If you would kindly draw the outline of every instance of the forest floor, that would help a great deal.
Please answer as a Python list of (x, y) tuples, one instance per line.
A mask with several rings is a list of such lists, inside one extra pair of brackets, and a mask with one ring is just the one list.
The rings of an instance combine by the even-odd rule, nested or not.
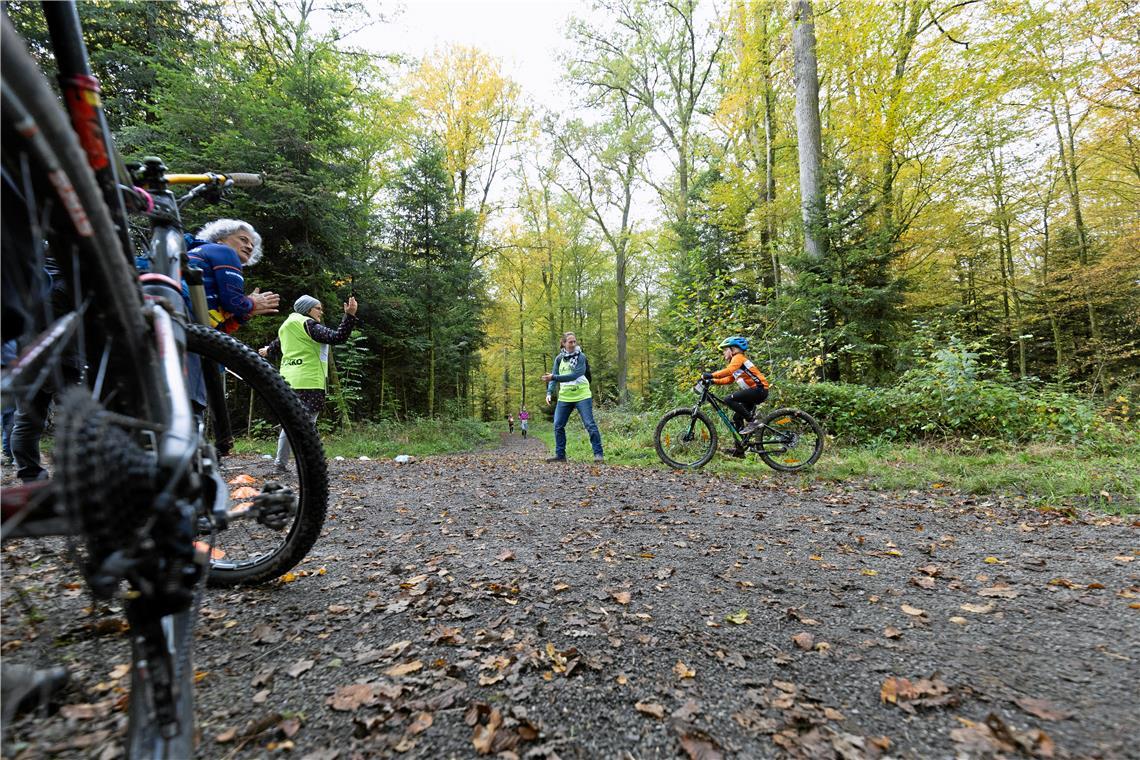
[[(405, 465), (376, 461), (330, 462), (333, 491), (325, 534), (294, 575), (260, 588), (207, 592), (195, 650), (201, 757), (253, 759), (285, 751), (294, 758), (607, 757), (1135, 757), (1140, 743), (1140, 543), (1136, 516), (1025, 510), (998, 500), (939, 492), (870, 492), (853, 487), (809, 485), (778, 475), (750, 479), (586, 463), (546, 464), (544, 444), (515, 436), (494, 450), (421, 459)], [(123, 729), (127, 655), (112, 608), (85, 612), (91, 603), (56, 546), (30, 540), (5, 546), (4, 654), (16, 661), (37, 648), (72, 667), (74, 677), (55, 716), (22, 718), (4, 756), (116, 756)], [(30, 622), (9, 592), (17, 584), (29, 591), (39, 612)]]

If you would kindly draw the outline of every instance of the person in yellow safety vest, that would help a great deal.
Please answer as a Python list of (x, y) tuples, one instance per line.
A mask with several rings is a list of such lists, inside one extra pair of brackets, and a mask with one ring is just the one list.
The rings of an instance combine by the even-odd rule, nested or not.
[(588, 434), (596, 463), (604, 462), (604, 455), (599, 428), (593, 416), (592, 393), (590, 387), (588, 361), (578, 345), (574, 332), (565, 332), (561, 341), (561, 350), (552, 363), (552, 370), (541, 377), (547, 384), (546, 402), (549, 406), (556, 387), (558, 392), (553, 418), (555, 442), (554, 456), (548, 458), (546, 462), (566, 462), (566, 436), (565, 427), (573, 410), (577, 410)]
[[(769, 383), (765, 377), (746, 355), (749, 345), (747, 338), (739, 336), (731, 336), (722, 341), (718, 347), (722, 349), (727, 366), (718, 371), (703, 373), (702, 379), (720, 385), (735, 383), (740, 387), (723, 400), (734, 411), (733, 422), (742, 435), (747, 435), (759, 428), (759, 423), (754, 417), (755, 407), (768, 398)], [(746, 418), (748, 424), (743, 424)]]
[[(278, 330), (278, 338), (258, 351), (261, 356), (273, 359), (280, 358), (280, 372), (315, 422), (326, 400), (329, 346), (345, 343), (358, 321), (356, 315), (358, 305), (354, 296), (343, 304), (344, 316), (339, 326), (334, 330), (321, 324), (324, 310), (320, 300), (308, 295), (302, 295), (294, 302), (293, 311)], [(279, 473), (286, 470), (291, 451), (284, 429), (279, 436), (275, 465)]]

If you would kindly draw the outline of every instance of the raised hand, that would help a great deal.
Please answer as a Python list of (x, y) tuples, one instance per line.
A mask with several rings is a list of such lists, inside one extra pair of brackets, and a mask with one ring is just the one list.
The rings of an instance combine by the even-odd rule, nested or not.
[(355, 315), (358, 308), (358, 304), (354, 296), (350, 296), (347, 302), (343, 304), (344, 311), (346, 314)]
[(255, 288), (249, 297), (253, 303), (253, 308), (251, 311), (251, 316), (255, 316), (267, 314), (277, 313), (280, 299), (279, 295), (271, 291), (261, 292), (260, 288)]

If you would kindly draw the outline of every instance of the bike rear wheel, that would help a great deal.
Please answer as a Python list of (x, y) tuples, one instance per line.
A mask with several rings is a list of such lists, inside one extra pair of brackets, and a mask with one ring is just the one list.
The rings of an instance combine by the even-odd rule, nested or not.
[[(64, 391), (65, 360), (78, 376), (86, 364), (85, 385), (67, 394), (56, 421), (56, 481), (51, 485), (70, 530), (82, 533), (87, 553), (87, 580), (97, 595), (115, 594), (124, 575), (143, 577), (151, 570), (134, 564), (120, 575), (100, 566), (100, 560), (121, 550), (122, 564), (146, 557), (171, 568), (172, 556), (140, 552), (139, 541), (154, 517), (161, 532), (178, 514), (155, 511), (158, 482), (152, 479), (153, 439), (165, 426), (166, 392), (154, 334), (147, 321), (130, 254), (124, 251), (102, 194), (60, 102), (5, 16), (0, 33), (4, 191), (3, 212), (3, 269), (5, 299), (15, 293), (25, 314), (54, 319), (52, 328), (37, 335), (34, 346), (45, 348), (38, 365), (33, 348), (21, 363), (36, 369), (12, 384), (21, 401), (33, 398), (45, 378), (51, 378), (56, 392)], [(183, 690), (176, 700), (163, 700), (150, 677), (160, 667), (175, 672), (176, 653), (153, 628), (163, 613), (180, 618), (186, 650), (194, 617), (188, 600), (197, 591), (183, 587), (186, 599), (162, 601), (181, 610), (157, 610), (148, 597), (140, 598), (131, 631), (133, 686), (128, 734), (129, 757), (179, 758), (192, 756), (193, 718), (192, 689)], [(80, 455), (89, 448), (106, 449), (107, 440), (126, 449), (131, 474), (140, 476), (116, 494), (106, 485), (108, 498), (98, 498), (71, 474), (100, 468)], [(39, 289), (45, 251), (59, 267), (56, 311), (49, 316), (44, 293)], [(148, 724), (148, 711), (135, 704), (144, 693), (170, 717), (164, 730)], [(134, 746), (135, 740), (149, 731), (167, 734), (161, 745)], [(91, 476), (123, 478), (125, 473), (112, 468)], [(139, 643), (160, 654), (143, 659)], [(109, 517), (117, 521), (114, 533), (105, 528)], [(193, 557), (188, 539), (180, 548)], [(17, 329), (38, 331), (27, 321)], [(166, 531), (168, 541), (182, 537)], [(188, 663), (181, 677), (191, 677)], [(86, 400), (72, 406), (67, 399)]]
[(658, 456), (666, 465), (678, 469), (696, 469), (702, 467), (710, 461), (716, 452), (718, 437), (716, 427), (710, 418), (702, 411), (694, 412), (692, 408), (678, 408), (667, 413), (659, 422), (654, 433), (654, 443)]
[[(210, 586), (221, 587), (260, 583), (277, 578), (295, 567), (309, 552), (319, 536), (326, 515), (328, 494), (327, 465), (322, 444), (315, 426), (298, 399), (279, 373), (253, 350), (219, 331), (200, 325), (190, 325), (187, 331), (189, 351), (224, 369), (226, 392), (226, 416), (231, 422), (232, 433), (242, 439), (260, 438), (262, 448), (275, 446), (278, 428), (284, 429), (292, 451), (292, 461), (283, 473), (257, 453), (228, 456), (224, 460), (235, 512), (266, 490), (267, 483), (277, 483), (292, 489), (296, 503), (281, 528), (271, 527), (254, 519), (234, 519), (226, 529), (215, 534), (211, 552)], [(217, 410), (206, 409), (207, 434), (213, 441), (219, 432), (221, 417)]]
[(773, 411), (764, 418), (758, 436), (757, 452), (763, 461), (775, 470), (789, 472), (801, 470), (815, 463), (823, 451), (825, 434), (818, 422), (807, 413), (797, 409), (786, 408)]
[[(192, 637), (194, 613), (187, 610), (163, 617), (150, 623), (155, 629), (145, 636), (132, 635), (132, 662), (128, 730), (129, 759), (134, 760), (171, 760), (194, 757), (195, 735), (193, 719), (193, 695)], [(155, 693), (160, 684), (171, 691), (173, 697), (167, 710), (173, 708), (173, 715), (163, 715), (163, 700), (155, 700)], [(164, 732), (163, 725), (178, 725), (177, 733)], [(147, 649), (158, 646), (162, 648), (161, 656), (156, 657)]]

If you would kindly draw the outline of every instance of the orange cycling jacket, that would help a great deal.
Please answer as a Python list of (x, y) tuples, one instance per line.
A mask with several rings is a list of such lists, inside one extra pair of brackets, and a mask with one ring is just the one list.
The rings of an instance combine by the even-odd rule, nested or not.
[(725, 385), (735, 382), (743, 388), (754, 388), (759, 385), (768, 390), (769, 384), (765, 377), (743, 353), (736, 353), (725, 368), (712, 373), (714, 384)]

